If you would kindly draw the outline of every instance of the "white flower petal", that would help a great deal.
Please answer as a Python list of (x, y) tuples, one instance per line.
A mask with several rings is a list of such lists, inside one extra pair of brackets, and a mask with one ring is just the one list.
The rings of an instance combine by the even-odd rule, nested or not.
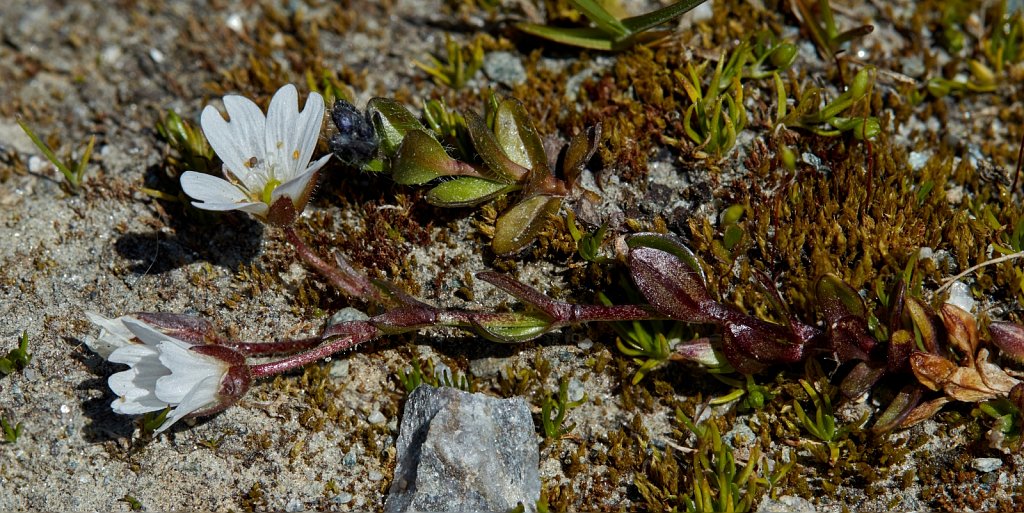
[(86, 337), (85, 342), (90, 349), (105, 359), (108, 359), (112, 352), (121, 347), (132, 344), (131, 339), (135, 336), (120, 322), (126, 317), (121, 317), (114, 319), (109, 319), (93, 312), (86, 311), (85, 314), (90, 321), (101, 328), (99, 337)]
[(276, 202), (279, 198), (286, 197), (290, 198), (294, 200), (302, 197), (304, 192), (310, 181), (314, 177), (316, 169), (315, 169), (299, 175), (275, 188), (272, 194), (272, 198), (271, 203)]
[[(134, 344), (133, 348), (142, 356), (128, 370), (112, 374), (108, 380), (108, 385), (118, 398), (110, 405), (115, 412), (125, 414), (139, 414), (164, 408), (168, 404), (158, 399), (154, 392), (157, 380), (170, 372), (160, 363), (155, 351), (145, 346)], [(151, 354), (144, 353), (151, 350)]]
[(261, 190), (264, 178), (249, 173), (249, 162), (254, 157), (261, 161), (266, 153), (264, 142), (266, 121), (264, 115), (256, 104), (247, 98), (235, 95), (230, 95), (223, 98), (224, 105), (231, 120), (227, 122), (217, 109), (211, 106), (205, 108), (201, 116), (201, 126), (211, 146), (223, 162), (226, 168), (250, 190)]
[(286, 84), (277, 91), (270, 102), (267, 113), (267, 122), (265, 136), (266, 160), (269, 167), (273, 169), (274, 177), (281, 182), (287, 182), (296, 176), (293, 170), (297, 168), (290, 161), (288, 154), (297, 149), (294, 145), (297, 134), (297, 122), (299, 118), (297, 89), (291, 84)]
[(193, 202), (194, 206), (205, 210), (220, 211), (241, 210), (259, 216), (265, 215), (269, 208), (265, 203), (250, 201), (243, 191), (233, 184), (223, 179), (202, 173), (188, 171), (181, 176), (181, 184), (183, 189), (189, 196), (203, 202)]
[(124, 346), (113, 351), (107, 359), (111, 362), (126, 364), (132, 366), (137, 364), (145, 359), (150, 358), (157, 359), (158, 353), (154, 347), (141, 344), (132, 344)]
[(199, 410), (211, 407), (218, 403), (217, 394), (219, 390), (220, 386), (221, 377), (215, 376), (210, 376), (196, 384), (174, 409), (170, 413), (165, 421), (154, 433), (159, 433), (167, 429), (176, 422), (189, 414)]
[[(181, 175), (180, 180), (183, 191), (195, 200), (211, 203), (240, 203), (249, 202), (249, 198), (244, 191), (237, 186), (224, 179), (207, 174), (191, 171), (187, 171)], [(205, 208), (199, 203), (193, 203), (200, 208)]]
[(273, 166), (275, 178), (282, 182), (288, 182), (304, 171), (317, 144), (323, 121), (324, 109), (323, 97), (314, 92), (309, 95), (302, 111), (298, 112), (298, 96), (294, 85), (288, 84), (279, 89), (273, 98), (268, 109), (265, 141), (268, 165)]
[(212, 376), (222, 380), (228, 369), (226, 363), (218, 359), (197, 353), (167, 340), (159, 345), (159, 361), (171, 372), (156, 381), (155, 393), (158, 398), (169, 403), (179, 403), (199, 383)]

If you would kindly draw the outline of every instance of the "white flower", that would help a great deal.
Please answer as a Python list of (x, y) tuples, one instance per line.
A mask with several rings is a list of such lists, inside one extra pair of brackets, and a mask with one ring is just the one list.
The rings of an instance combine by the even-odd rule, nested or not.
[[(119, 397), (110, 404), (114, 411), (121, 414), (141, 414), (173, 407), (165, 421), (155, 432), (160, 433), (179, 420), (191, 414), (212, 413), (234, 402), (248, 387), (248, 374), (242, 357), (229, 349), (219, 346), (196, 346), (163, 333), (148, 324), (130, 316), (109, 319), (87, 311), (88, 318), (102, 329), (98, 338), (86, 340), (87, 345), (109, 361), (128, 365), (130, 369), (110, 375), (108, 386)], [(245, 368), (241, 390), (230, 385), (237, 384), (238, 368)], [(215, 349), (214, 354), (199, 352), (211, 348)]]
[(312, 153), (317, 144), (325, 110), (323, 97), (315, 92), (310, 94), (302, 111), (298, 111), (298, 96), (295, 86), (288, 84), (279, 89), (272, 98), (266, 117), (253, 101), (241, 96), (229, 95), (222, 99), (230, 121), (226, 121), (215, 107), (207, 106), (201, 114), (201, 126), (211, 146), (223, 162), (227, 180), (189, 170), (180, 177), (183, 191), (196, 200), (192, 203), (199, 208), (218, 211), (241, 210), (276, 224), (290, 224), (306, 205), (316, 181), (317, 172), (330, 159), (330, 153), (310, 165)]

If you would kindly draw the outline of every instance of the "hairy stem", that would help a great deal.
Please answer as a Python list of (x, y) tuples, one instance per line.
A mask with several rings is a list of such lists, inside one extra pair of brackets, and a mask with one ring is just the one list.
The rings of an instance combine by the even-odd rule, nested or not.
[(300, 259), (328, 279), (332, 286), (352, 298), (370, 302), (380, 303), (382, 298), (367, 277), (363, 276), (346, 264), (344, 267), (332, 265), (325, 261), (300, 238), (292, 226), (288, 226), (283, 229), (288, 240), (295, 248)]

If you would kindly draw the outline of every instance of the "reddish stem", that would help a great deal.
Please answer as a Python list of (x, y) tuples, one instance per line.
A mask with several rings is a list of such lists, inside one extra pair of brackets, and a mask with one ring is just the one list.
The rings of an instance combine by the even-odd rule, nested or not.
[(350, 297), (370, 302), (379, 302), (380, 298), (376, 290), (366, 277), (360, 275), (350, 267), (344, 269), (331, 265), (314, 252), (298, 235), (292, 226), (285, 226), (284, 230), (288, 241), (294, 246), (299, 257), (308, 265), (325, 277), (337, 289)]
[(282, 360), (249, 366), (251, 375), (254, 379), (276, 375), (309, 364), (343, 350), (349, 349), (357, 345), (372, 339), (375, 335), (368, 331), (351, 333), (346, 336), (335, 339), (312, 350), (289, 357)]
[(254, 356), (258, 355), (275, 354), (294, 353), (307, 350), (316, 346), (323, 341), (323, 337), (317, 336), (307, 338), (277, 341), (275, 342), (237, 342), (225, 340), (219, 340), (216, 344), (228, 347), (247, 355)]

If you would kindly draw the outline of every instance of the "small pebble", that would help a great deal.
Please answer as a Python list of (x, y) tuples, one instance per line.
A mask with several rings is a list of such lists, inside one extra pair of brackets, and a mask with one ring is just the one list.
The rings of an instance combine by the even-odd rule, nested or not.
[(974, 308), (976, 303), (971, 294), (969, 287), (963, 282), (957, 281), (950, 286), (949, 291), (949, 296), (945, 303), (956, 306), (967, 312), (971, 312)]
[(368, 479), (372, 482), (377, 482), (383, 479), (383, 474), (380, 472), (375, 470), (371, 470), (368, 475)]
[(371, 424), (376, 425), (385, 423), (387, 419), (379, 410), (375, 410), (368, 416), (367, 421)]
[(347, 466), (355, 466), (357, 462), (357, 457), (355, 448), (353, 447), (344, 457), (342, 463)]
[(573, 377), (568, 382), (567, 391), (569, 402), (581, 401), (585, 394), (584, 385), (577, 378)]
[(585, 351), (591, 349), (593, 346), (593, 341), (588, 337), (584, 338), (577, 343), (577, 345), (580, 349)]
[(330, 500), (336, 504), (346, 504), (353, 499), (353, 494), (346, 492), (342, 492), (337, 495)]
[(329, 375), (333, 378), (346, 378), (349, 374), (350, 364), (350, 360), (344, 359), (346, 360), (339, 360), (332, 363), (330, 368)]
[(987, 473), (996, 470), (1002, 466), (1002, 460), (998, 458), (976, 458), (971, 462), (971, 466), (978, 471)]

